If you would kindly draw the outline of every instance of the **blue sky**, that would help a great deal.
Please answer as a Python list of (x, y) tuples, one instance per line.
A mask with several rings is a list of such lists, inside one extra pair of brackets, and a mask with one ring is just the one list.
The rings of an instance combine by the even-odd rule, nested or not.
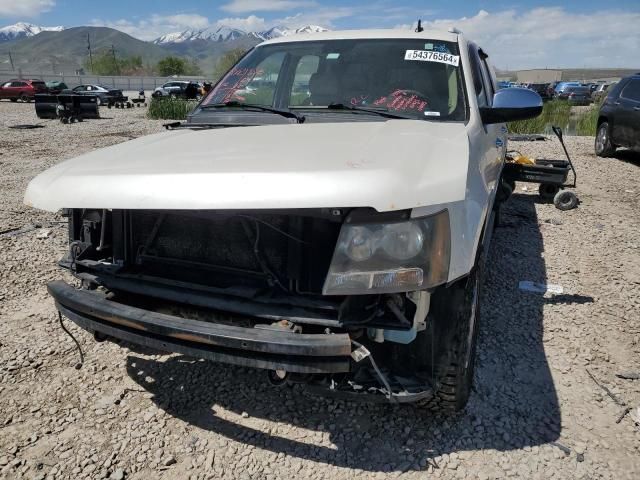
[(422, 18), (427, 27), (442, 28), (455, 25), (492, 53), (494, 63), (501, 68), (556, 67), (640, 67), (640, 4), (639, 0), (583, 1), (535, 0), (526, 2), (495, 0), (476, 1), (446, 0), (419, 1), (415, 0), (347, 0), (343, 1), (299, 0), (163, 0), (148, 1), (108, 0), (99, 3), (85, 0), (0, 0), (0, 26), (22, 21), (48, 26), (104, 25), (119, 29), (141, 39), (151, 40), (163, 34), (188, 29), (214, 28), (225, 25), (247, 30), (263, 30), (278, 25), (293, 27), (314, 24), (333, 29), (356, 28), (410, 28), (417, 18)]

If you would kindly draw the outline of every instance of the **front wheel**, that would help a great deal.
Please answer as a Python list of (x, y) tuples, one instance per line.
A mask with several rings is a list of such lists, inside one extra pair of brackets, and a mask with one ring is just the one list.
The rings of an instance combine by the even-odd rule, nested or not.
[(609, 126), (607, 122), (604, 122), (599, 125), (596, 135), (595, 142), (595, 152), (597, 156), (602, 157), (609, 157), (613, 155), (616, 151), (616, 147), (612, 144), (610, 135), (610, 131)]
[(96, 104), (97, 106), (101, 106), (102, 105), (102, 101), (100, 97), (98, 95), (96, 98)]
[(20, 96), (20, 100), (24, 103), (26, 103), (30, 102), (30, 97), (25, 94), (21, 94)]
[(479, 327), (480, 315), (480, 297), (482, 281), (482, 259), (479, 258), (477, 265), (466, 280), (461, 295), (452, 295), (451, 299), (452, 315), (451, 320), (457, 324), (456, 332), (449, 345), (447, 357), (448, 361), (440, 371), (436, 384), (434, 395), (427, 400), (418, 404), (418, 406), (432, 410), (451, 413), (463, 410), (466, 406), (472, 390)]

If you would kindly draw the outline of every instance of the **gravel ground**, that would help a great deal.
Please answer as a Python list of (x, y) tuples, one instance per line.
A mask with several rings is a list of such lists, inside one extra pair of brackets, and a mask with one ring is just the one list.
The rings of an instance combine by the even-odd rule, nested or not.
[[(639, 155), (623, 151), (616, 160), (595, 158), (590, 138), (569, 137), (566, 142), (578, 168), (580, 207), (565, 213), (541, 202), (531, 186), (520, 184), (505, 208), (488, 260), (475, 390), (465, 414), (449, 418), (403, 407), (350, 403), (313, 396), (300, 387), (271, 388), (263, 372), (244, 369), (95, 342), (90, 335), (72, 326), (86, 354), (85, 366), (76, 371), (77, 353), (70, 339), (60, 330), (53, 304), (46, 294), (45, 282), (65, 276), (55, 265), (65, 248), (66, 231), (59, 217), (22, 206), (22, 196), (28, 181), (45, 168), (80, 153), (161, 130), (162, 122), (145, 121), (142, 110), (103, 110), (106, 118), (69, 126), (36, 119), (32, 105), (0, 103), (0, 231), (23, 229), (0, 235), (0, 478), (56, 479), (313, 478), (429, 478), (640, 479), (640, 432), (629, 413), (617, 422), (626, 407), (640, 407), (640, 381), (617, 378), (617, 372), (640, 372), (640, 216)], [(557, 141), (511, 144), (523, 152), (536, 157), (563, 158)], [(520, 279), (563, 285), (564, 294), (542, 296), (517, 290)], [(45, 129), (11, 130), (9, 125), (41, 122)], [(612, 393), (615, 400), (591, 379), (588, 372)]]

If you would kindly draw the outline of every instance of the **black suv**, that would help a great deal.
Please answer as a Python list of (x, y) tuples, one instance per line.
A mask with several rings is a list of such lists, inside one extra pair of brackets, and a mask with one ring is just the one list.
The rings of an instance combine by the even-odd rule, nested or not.
[(595, 152), (597, 156), (606, 157), (613, 155), (617, 147), (621, 146), (640, 151), (640, 72), (623, 79), (611, 89), (600, 109), (595, 144)]

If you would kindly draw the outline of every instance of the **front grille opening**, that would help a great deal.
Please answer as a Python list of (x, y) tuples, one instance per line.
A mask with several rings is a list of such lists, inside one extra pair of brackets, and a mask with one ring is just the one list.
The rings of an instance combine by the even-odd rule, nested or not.
[(129, 264), (132, 272), (210, 286), (222, 287), (241, 286), (273, 290), (277, 292), (320, 295), (339, 233), (340, 223), (316, 217), (306, 217), (298, 215), (191, 212), (134, 211), (127, 214), (130, 233), (128, 251)]

